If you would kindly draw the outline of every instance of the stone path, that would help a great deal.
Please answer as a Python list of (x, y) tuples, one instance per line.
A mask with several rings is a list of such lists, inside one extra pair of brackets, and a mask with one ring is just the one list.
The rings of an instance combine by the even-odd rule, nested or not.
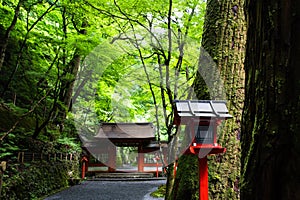
[(166, 183), (166, 180), (129, 180), (131, 181), (125, 180), (98, 180), (96, 181), (85, 181), (78, 185), (69, 188), (63, 191), (51, 196), (44, 199), (47, 200), (75, 200), (79, 199), (92, 200), (163, 200), (163, 198), (154, 198), (150, 196), (151, 192), (156, 190), (159, 186)]

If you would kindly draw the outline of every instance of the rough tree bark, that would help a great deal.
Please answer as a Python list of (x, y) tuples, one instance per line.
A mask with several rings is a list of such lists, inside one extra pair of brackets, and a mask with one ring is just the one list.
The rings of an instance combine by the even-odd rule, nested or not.
[(300, 147), (299, 143), (300, 139), (300, 81), (299, 77), (300, 71), (300, 61), (299, 57), (300, 53), (300, 2), (289, 0), (269, 0), (261, 1), (247, 0), (246, 6), (248, 12), (247, 19), (248, 25), (246, 57), (245, 62), (246, 81), (245, 92), (245, 104), (243, 113), (242, 130), (242, 143), (241, 198), (245, 200), (264, 199), (264, 200), (275, 199), (299, 199), (300, 195)]
[[(246, 27), (243, 10), (244, 0), (236, 0), (232, 1), (224, 0), (209, 0), (207, 3), (207, 12), (205, 20), (202, 44), (203, 48), (211, 57), (220, 73), (220, 78), (224, 88), (220, 88), (224, 91), (228, 101), (228, 107), (232, 116), (233, 114), (233, 119), (227, 121), (219, 130), (219, 138), (218, 143), (227, 148), (227, 152), (223, 155), (210, 157), (209, 166), (209, 185), (210, 199), (239, 199), (239, 193), (238, 184), (239, 180), (240, 160), (239, 152), (240, 146), (239, 142), (240, 124), (242, 112), (244, 93), (244, 71), (243, 66), (246, 35)], [(179, 159), (178, 166), (173, 192), (171, 199), (198, 199), (198, 175), (196, 175), (194, 170), (198, 170), (197, 156), (183, 156)], [(194, 84), (194, 88), (198, 99), (213, 99), (224, 98), (224, 96), (220, 96), (218, 92), (207, 89), (207, 80), (202, 79), (201, 75), (197, 74)], [(200, 69), (203, 62), (200, 57)], [(181, 168), (187, 168), (182, 171)]]

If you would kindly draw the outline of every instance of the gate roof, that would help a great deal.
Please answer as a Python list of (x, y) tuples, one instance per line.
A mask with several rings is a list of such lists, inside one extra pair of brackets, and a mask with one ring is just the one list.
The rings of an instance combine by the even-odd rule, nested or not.
[(151, 139), (149, 140), (155, 139), (155, 131), (154, 127), (152, 123), (102, 123), (99, 130), (97, 136), (96, 134), (95, 138), (100, 139), (104, 138), (113, 139)]
[(119, 146), (144, 146), (150, 144), (150, 142), (155, 141), (155, 129), (152, 123), (146, 122), (142, 123), (101, 123), (98, 133), (93, 137), (88, 139), (84, 137), (80, 137), (83, 141), (84, 145), (83, 146), (87, 148), (97, 148), (114, 145)]

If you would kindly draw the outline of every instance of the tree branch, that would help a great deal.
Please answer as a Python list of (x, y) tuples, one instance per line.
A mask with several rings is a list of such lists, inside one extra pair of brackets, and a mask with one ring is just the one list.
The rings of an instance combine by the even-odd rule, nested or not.
[(47, 97), (51, 90), (50, 90), (34, 105), (33, 105), (31, 109), (27, 112), (22, 115), (21, 116), (14, 124), (11, 129), (6, 132), (0, 139), (0, 143), (2, 143), (5, 138), (6, 137), (13, 131), (14, 131), (18, 124), (27, 116), (32, 113), (41, 102)]

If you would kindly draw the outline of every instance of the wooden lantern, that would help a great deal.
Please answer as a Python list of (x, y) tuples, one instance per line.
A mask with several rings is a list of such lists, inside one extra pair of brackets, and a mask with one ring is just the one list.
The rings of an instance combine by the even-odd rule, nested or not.
[(191, 139), (189, 147), (185, 149), (184, 154), (198, 154), (199, 178), (199, 200), (208, 200), (208, 174), (207, 155), (223, 153), (227, 150), (223, 147), (217, 144), (217, 127), (221, 121), (232, 117), (228, 112), (226, 105), (226, 101), (210, 100), (175, 100), (174, 103), (174, 125), (178, 126), (182, 125), (186, 125), (189, 131), (188, 133)]

